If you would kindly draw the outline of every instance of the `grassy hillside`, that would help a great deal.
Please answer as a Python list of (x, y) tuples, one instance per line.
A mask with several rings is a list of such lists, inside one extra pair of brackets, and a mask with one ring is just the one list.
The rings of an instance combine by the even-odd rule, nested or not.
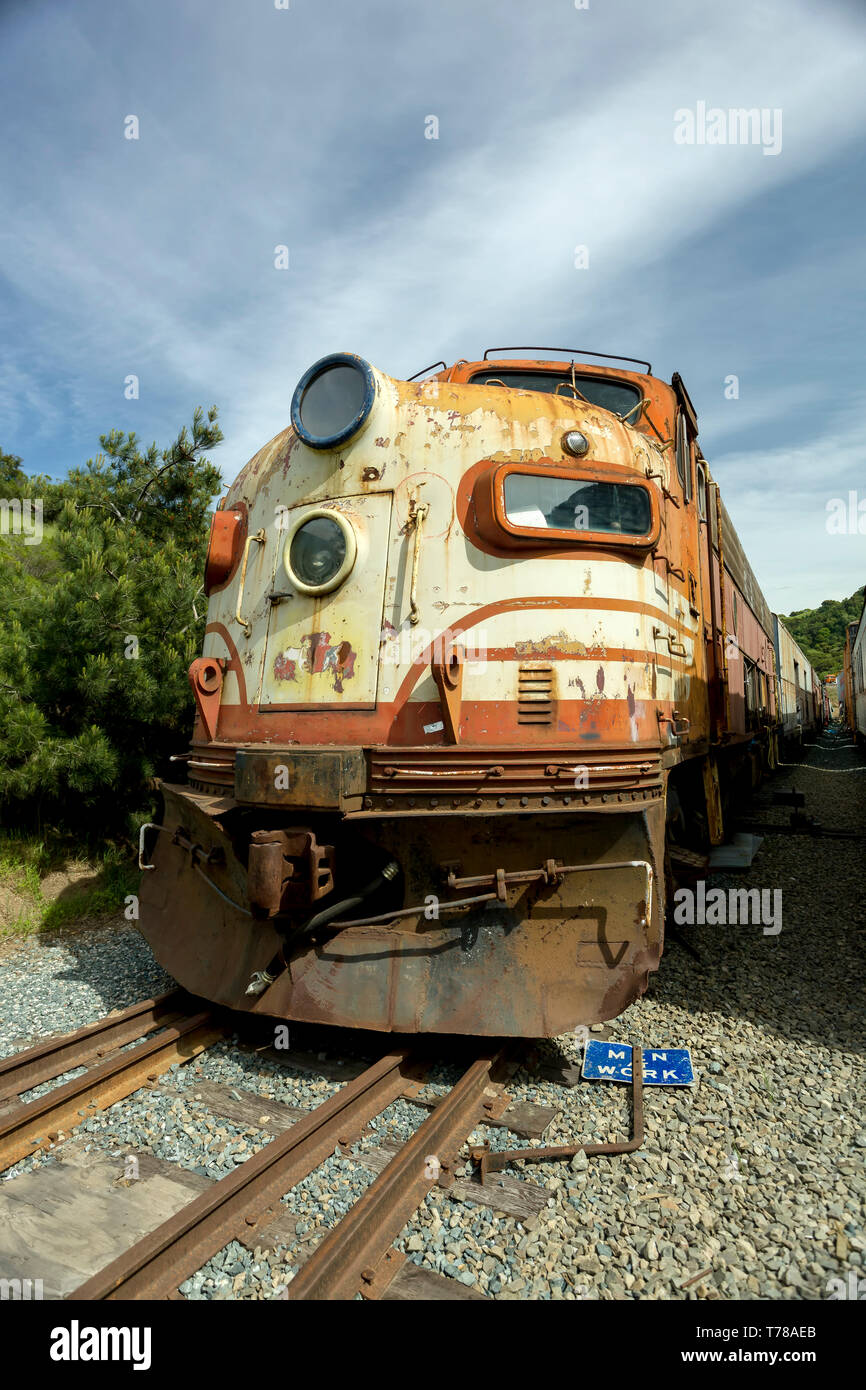
[(825, 600), (817, 609), (803, 609), (788, 615), (781, 615), (785, 624), (821, 677), (840, 671), (842, 667), (846, 628), (848, 624), (859, 621), (864, 603), (864, 589), (859, 589), (849, 599), (841, 601)]

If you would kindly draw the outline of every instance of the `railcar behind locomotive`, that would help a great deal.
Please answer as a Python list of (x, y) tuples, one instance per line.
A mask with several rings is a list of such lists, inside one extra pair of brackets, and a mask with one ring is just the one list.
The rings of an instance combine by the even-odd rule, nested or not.
[(866, 590), (864, 590), (864, 607), (858, 622), (847, 625), (843, 668), (844, 674), (843, 695), (845, 718), (856, 741), (862, 745), (866, 743)]
[(636, 360), (548, 349), (500, 349), (408, 381), (393, 379), (350, 352), (323, 358), (304, 374), (293, 396), (292, 423), (249, 461), (214, 514), (206, 576), (209, 604), (203, 653), (189, 671), (197, 712), (184, 783), (165, 784), (161, 833), (145, 833), (140, 926), (162, 965), (197, 996), (274, 1017), (403, 1032), (544, 1036), (615, 1017), (640, 995), (659, 963), (675, 847), (720, 842), (727, 798), (775, 761), (780, 724), (773, 620), (699, 447), (697, 416), (679, 375), (669, 385)]
[(776, 671), (776, 711), (780, 737), (788, 747), (796, 749), (802, 745), (805, 734), (813, 731), (825, 722), (823, 688), (818, 674), (779, 616), (773, 614), (773, 625)]

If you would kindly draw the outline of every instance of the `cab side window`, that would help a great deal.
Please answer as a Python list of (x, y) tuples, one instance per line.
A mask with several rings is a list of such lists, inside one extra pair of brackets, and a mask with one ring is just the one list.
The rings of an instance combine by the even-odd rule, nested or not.
[(692, 497), (692, 486), (690, 452), (687, 426), (684, 411), (679, 411), (677, 419), (676, 444), (676, 462), (677, 472), (686, 502), (690, 501)]
[(703, 467), (699, 463), (696, 469), (697, 479), (698, 508), (700, 520), (705, 521), (707, 517), (706, 473)]

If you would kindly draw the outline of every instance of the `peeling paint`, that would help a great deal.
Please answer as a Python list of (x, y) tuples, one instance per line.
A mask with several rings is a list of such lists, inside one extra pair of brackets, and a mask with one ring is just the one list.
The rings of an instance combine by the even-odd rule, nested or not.
[(587, 647), (583, 642), (569, 637), (565, 630), (536, 640), (516, 641), (515, 646), (515, 655), (522, 656), (543, 655), (555, 651), (570, 655), (587, 656)]
[(276, 656), (273, 665), (274, 678), (279, 681), (297, 681), (299, 673), (315, 675), (331, 675), (333, 679), (333, 688), (338, 694), (343, 692), (343, 681), (353, 678), (356, 654), (348, 640), (335, 645), (330, 645), (330, 632), (313, 632), (303, 638), (300, 646), (287, 648)]

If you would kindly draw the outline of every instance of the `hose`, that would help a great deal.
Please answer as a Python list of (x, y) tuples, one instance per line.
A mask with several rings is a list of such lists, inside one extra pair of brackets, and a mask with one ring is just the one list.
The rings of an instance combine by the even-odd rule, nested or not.
[(309, 919), (303, 925), (288, 933), (284, 934), (286, 945), (291, 948), (321, 927), (347, 912), (353, 910), (386, 883), (394, 880), (399, 872), (399, 865), (394, 861), (390, 861), (381, 872), (355, 895), (344, 899), (327, 907)]
[(285, 954), (296, 947), (298, 943), (335, 918), (355, 908), (385, 884), (394, 880), (399, 872), (399, 865), (394, 861), (389, 861), (379, 873), (355, 895), (341, 900), (320, 911), (295, 930), (287, 932), (281, 930), (277, 922), (273, 923), (274, 927), (283, 937), (283, 945), (264, 970), (254, 972), (245, 991), (247, 995), (260, 995), (289, 967)]

